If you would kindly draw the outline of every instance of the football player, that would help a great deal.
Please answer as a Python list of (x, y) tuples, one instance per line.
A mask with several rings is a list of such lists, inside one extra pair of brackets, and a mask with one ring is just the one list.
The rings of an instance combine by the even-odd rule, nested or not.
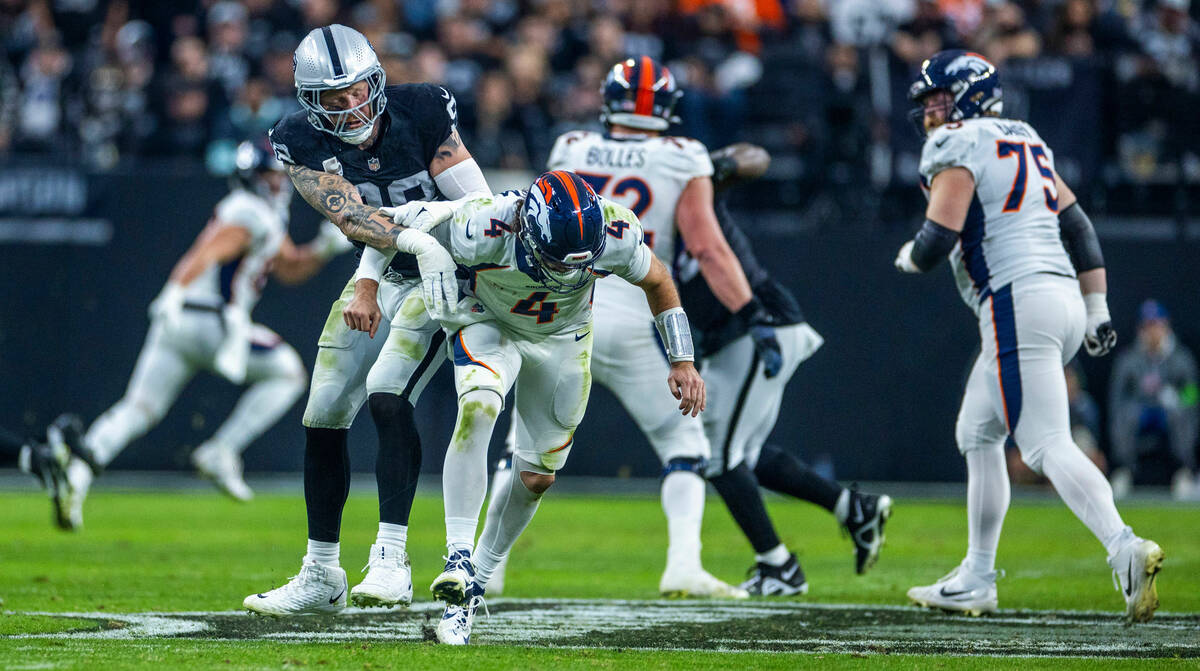
[[(459, 417), (444, 462), (443, 483), (448, 555), (444, 572), (435, 579), (430, 590), (449, 605), (436, 630), (440, 642), (462, 645), (468, 642), (473, 619), (493, 570), (531, 519), (541, 498), (567, 459), (590, 393), (593, 332), (603, 326), (592, 319), (592, 294), (597, 279), (612, 275), (637, 287), (661, 338), (668, 364), (656, 387), (661, 395), (670, 398), (660, 384), (666, 379), (675, 413), (695, 418), (704, 407), (704, 384), (694, 366), (690, 331), (668, 269), (648, 250), (638, 217), (627, 208), (597, 196), (582, 177), (567, 171), (553, 171), (540, 176), (527, 191), (471, 200), (456, 209), (452, 222), (434, 229), (434, 235), (460, 265), (471, 270), (470, 289), (475, 298), (460, 307), (458, 319), (467, 324), (451, 336)], [(487, 487), (487, 446), (506, 393), (515, 386), (515, 410), (521, 415), (513, 469), (516, 473), (507, 490), (494, 492), (491, 505), (500, 512), (484, 526), (477, 553), (473, 553), (477, 521)], [(657, 343), (641, 343), (657, 350)]]
[(66, 476), (65, 466), (70, 456), (69, 451), (64, 446), (48, 442), (21, 439), (21, 437), (5, 428), (0, 427), (0, 468), (15, 468), (34, 477), (50, 497), (56, 521), (61, 526), (66, 524), (70, 486)]
[[(808, 585), (795, 557), (780, 540), (762, 502), (754, 475), (759, 449), (774, 424), (785, 384), (796, 366), (822, 343), (750, 254), (744, 259), (730, 246), (714, 211), (714, 166), (704, 145), (694, 140), (666, 135), (680, 93), (669, 70), (646, 56), (616, 64), (605, 79), (603, 117), (608, 133), (570, 132), (559, 138), (550, 156), (550, 167), (576, 170), (600, 192), (627, 203), (643, 222), (647, 244), (668, 267), (678, 269), (683, 258), (689, 277), (698, 275), (710, 298), (702, 304), (706, 313), (719, 313), (723, 332), (708, 350), (715, 358), (703, 366), (720, 379), (721, 390), (710, 385), (715, 405), (702, 422), (679, 416), (653, 394), (648, 382), (662, 375), (667, 363), (657, 348), (650, 314), (629, 296), (634, 287), (615, 281), (598, 285), (595, 300), (598, 317), (593, 375), (619, 398), (663, 461), (662, 503), (669, 522), (668, 562), (659, 586), (662, 594), (703, 596), (786, 595), (804, 593)], [(712, 482), (756, 551), (756, 564), (749, 581), (732, 590), (705, 572), (700, 566), (700, 532), (705, 476)], [(833, 508), (848, 512), (852, 495), (864, 516), (853, 537), (867, 539), (888, 513), (888, 501), (835, 488)], [(772, 482), (785, 482), (790, 489), (802, 488), (814, 475), (786, 452), (769, 447)], [(879, 539), (860, 545), (860, 573), (878, 552)], [(509, 475), (504, 468), (498, 470), (492, 487), (501, 492)], [(752, 285), (743, 262), (750, 262), (757, 281)], [(737, 401), (753, 391), (753, 403)], [(738, 348), (721, 349), (736, 339)]]
[(1024, 461), (1034, 472), (1045, 475), (1071, 510), (1103, 544), (1126, 601), (1126, 618), (1135, 622), (1149, 621), (1158, 605), (1155, 581), (1164, 553), (1155, 542), (1137, 537), (1117, 512), (1108, 481), (1071, 439), (1064, 366), (1084, 343), (1090, 356), (1106, 355), (1117, 341), (1106, 303), (1106, 270), (1096, 233), (1075, 196), (1056, 171), (1053, 152), (1029, 123), (1003, 117), (999, 76), (993, 65), (978, 54), (950, 49), (925, 60), (909, 95), (921, 107), (913, 112), (926, 136), (918, 169), (929, 200), (925, 220), (914, 239), (902, 245), (894, 265), (905, 273), (927, 272), (948, 255), (960, 295), (978, 318), (981, 348), (968, 379), (957, 421), (956, 440), (968, 469), (968, 551), (963, 563), (934, 584), (910, 589), (907, 596), (919, 605), (975, 614), (994, 612), (997, 606), (995, 555), (1010, 496), (1003, 446), (1011, 437)]
[[(410, 238), (397, 239), (404, 230), (377, 208), (489, 192), (480, 168), (463, 145), (456, 128), (456, 100), (446, 89), (425, 83), (387, 86), (385, 73), (369, 41), (355, 30), (337, 24), (312, 30), (298, 45), (294, 56), (296, 93), (303, 109), (281, 119), (269, 133), (275, 150), (300, 195), (360, 246), (365, 243), (392, 250), (403, 247), (383, 274), (357, 282), (351, 277), (331, 309), (322, 331), (305, 414), (305, 496), (308, 520), (308, 544), (300, 572), (281, 588), (248, 596), (243, 604), (252, 611), (276, 615), (338, 611), (347, 603), (347, 578), (340, 565), (340, 522), (351, 479), (346, 435), (360, 407), (368, 403), (380, 441), (376, 467), (380, 518), (377, 538), (370, 550), (366, 578), (348, 594), (357, 606), (409, 604), (412, 597), (411, 573), (406, 553), (407, 525), (421, 463), (420, 444), (412, 409), (444, 356), (444, 333), (427, 312), (422, 283), (418, 266), (451, 262), (446, 254), (411, 248)], [(367, 324), (367, 334), (352, 330), (355, 324)]]
[(91, 461), (76, 454), (66, 468), (72, 489), (64, 529), (80, 529), (84, 503), (93, 478), (133, 441), (158, 424), (186, 384), (201, 369), (247, 387), (232, 412), (215, 434), (192, 452), (191, 461), (197, 469), (233, 498), (245, 501), (254, 495), (242, 478), (241, 452), (280, 418), (304, 391), (306, 372), (297, 352), (269, 328), (252, 322), (250, 316), (270, 273), (287, 284), (298, 284), (319, 271), (330, 257), (349, 248), (337, 228), (326, 224), (312, 242), (297, 248), (287, 235), (288, 207), (292, 196), (282, 166), (268, 150), (248, 141), (238, 146), (232, 191), (217, 204), (212, 218), (175, 267), (162, 291), (149, 307), (151, 325), (124, 396), (91, 424), (85, 433), (75, 416), (67, 415), (55, 422), (65, 443), (94, 455)]

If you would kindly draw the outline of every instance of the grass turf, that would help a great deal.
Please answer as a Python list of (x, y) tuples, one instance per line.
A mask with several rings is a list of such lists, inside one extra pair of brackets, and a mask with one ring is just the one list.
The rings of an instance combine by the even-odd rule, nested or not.
[[(304, 548), (304, 505), (299, 496), (264, 496), (245, 506), (205, 493), (118, 493), (101, 491), (89, 501), (86, 530), (66, 535), (49, 528), (49, 505), (37, 494), (0, 493), (0, 559), (0, 596), (7, 611), (112, 612), (223, 610), (238, 609), (244, 595), (277, 586), (297, 571)], [(745, 653), (573, 651), (488, 647), (466, 652), (407, 643), (358, 644), (178, 641), (93, 641), (80, 650), (78, 641), (0, 639), (0, 667), (19, 657), (57, 665), (91, 658), (91, 668), (146, 664), (202, 668), (225, 663), (249, 667), (319, 664), (324, 668), (364, 668), (364, 664), (433, 666), (453, 657), (504, 667), (572, 666), (665, 668), (794, 667), (819, 661), (815, 656)], [(505, 596), (519, 597), (654, 598), (665, 554), (665, 524), (657, 500), (644, 497), (551, 497), (514, 550)], [(806, 602), (903, 604), (908, 586), (931, 582), (956, 565), (965, 549), (966, 521), (962, 503), (898, 500), (880, 565), (864, 577), (854, 575), (850, 545), (828, 513), (809, 505), (772, 498), (768, 503), (784, 541), (799, 554), (812, 588)], [(999, 584), (1002, 608), (1121, 611), (1123, 602), (1113, 587), (1100, 545), (1060, 502), (1014, 504), (1006, 521), (998, 563), (1009, 575)], [(1168, 560), (1158, 586), (1164, 611), (1197, 612), (1200, 605), (1200, 509), (1171, 506), (1125, 506), (1125, 521), (1163, 546)], [(440, 571), (443, 535), (440, 498), (418, 497), (408, 539), (418, 600), (429, 599), (423, 588)], [(752, 561), (751, 551), (719, 504), (713, 501), (705, 513), (705, 567), (728, 581), (737, 581)], [(349, 500), (343, 521), (343, 561), (353, 585), (374, 535), (376, 514), (373, 498), (361, 494)], [(58, 630), (70, 624), (30, 616), (0, 616), (0, 635)], [(912, 668), (936, 661), (932, 658), (888, 656), (886, 668)], [(857, 658), (828, 656), (823, 661), (855, 666)], [(978, 660), (963, 660), (947, 668), (976, 668)]]

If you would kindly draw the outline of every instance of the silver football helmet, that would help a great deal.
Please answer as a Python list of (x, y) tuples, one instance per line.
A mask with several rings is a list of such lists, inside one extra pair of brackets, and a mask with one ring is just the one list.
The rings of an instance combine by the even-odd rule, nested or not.
[[(294, 54), (294, 79), (298, 101), (308, 113), (308, 121), (319, 130), (329, 133), (350, 144), (360, 144), (369, 138), (376, 122), (385, 109), (385, 73), (371, 45), (365, 36), (353, 29), (339, 24), (314, 29), (301, 41)], [(343, 110), (328, 110), (321, 104), (320, 94), (325, 91), (344, 88), (365, 80), (369, 87), (367, 100), (354, 107)], [(354, 120), (361, 122), (357, 127), (349, 127)]]

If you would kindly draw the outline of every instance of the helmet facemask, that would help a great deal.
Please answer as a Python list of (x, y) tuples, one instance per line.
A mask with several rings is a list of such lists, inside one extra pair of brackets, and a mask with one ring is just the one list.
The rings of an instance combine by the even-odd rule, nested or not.
[(548, 242), (542, 239), (542, 227), (538, 222), (538, 208), (547, 207), (545, 203), (534, 198), (531, 189), (522, 206), (516, 232), (519, 241), (530, 259), (532, 266), (538, 270), (539, 280), (546, 288), (559, 293), (569, 293), (582, 287), (591, 279), (593, 266), (600, 253), (582, 252), (567, 254), (565, 258), (559, 259), (547, 250)]
[[(297, 98), (308, 114), (309, 121), (316, 127), (337, 137), (348, 144), (358, 145), (369, 139), (376, 123), (386, 107), (386, 98), (384, 94), (386, 76), (382, 67), (377, 65), (368, 70), (364, 77), (347, 84), (335, 87), (325, 86), (297, 86)], [(368, 95), (365, 101), (354, 107), (344, 110), (332, 110), (324, 108), (320, 99), (323, 92), (352, 86), (361, 81), (365, 81), (368, 86)], [(362, 124), (354, 128), (347, 128), (353, 120), (359, 120)]]

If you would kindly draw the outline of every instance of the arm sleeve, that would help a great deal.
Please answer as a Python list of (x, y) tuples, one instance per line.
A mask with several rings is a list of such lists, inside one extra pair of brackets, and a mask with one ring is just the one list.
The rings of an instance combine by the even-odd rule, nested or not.
[(961, 167), (970, 171), (977, 186), (982, 182), (982, 167), (977, 159), (976, 147), (978, 142), (978, 132), (972, 125), (960, 123), (950, 123), (939, 127), (927, 138), (923, 147), (919, 167), (920, 175), (930, 184), (938, 173), (952, 167)]

